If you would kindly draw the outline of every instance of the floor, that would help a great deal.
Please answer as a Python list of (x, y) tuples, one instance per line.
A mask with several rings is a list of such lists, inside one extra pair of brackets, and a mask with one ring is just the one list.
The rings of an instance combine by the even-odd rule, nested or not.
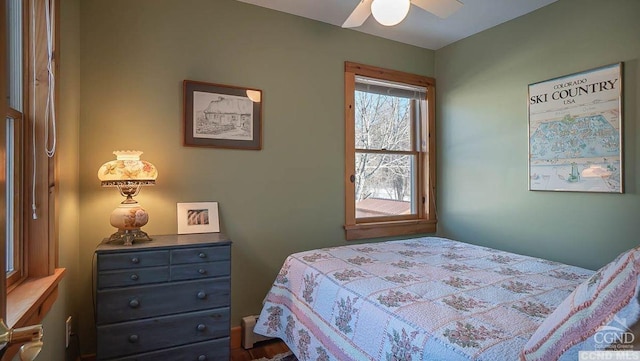
[(248, 361), (265, 357), (270, 358), (278, 354), (283, 353), (289, 351), (288, 347), (279, 339), (265, 341), (255, 344), (253, 348), (248, 350), (241, 348), (231, 350), (231, 361)]

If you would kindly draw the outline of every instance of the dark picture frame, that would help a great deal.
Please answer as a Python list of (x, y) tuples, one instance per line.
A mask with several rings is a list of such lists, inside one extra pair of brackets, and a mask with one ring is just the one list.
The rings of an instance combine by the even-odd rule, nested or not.
[(183, 114), (184, 146), (258, 150), (262, 149), (262, 91), (257, 89), (188, 80), (183, 80)]

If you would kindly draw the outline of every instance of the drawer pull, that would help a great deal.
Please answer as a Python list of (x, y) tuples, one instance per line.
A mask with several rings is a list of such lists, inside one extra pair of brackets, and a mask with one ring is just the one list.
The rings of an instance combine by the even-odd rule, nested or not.
[(138, 335), (134, 334), (132, 335), (130, 335), (128, 339), (130, 343), (137, 343), (139, 338)]
[(200, 268), (199, 270), (198, 268), (198, 273), (202, 275), (206, 274), (208, 272), (204, 269)]
[(205, 299), (207, 296), (206, 292), (202, 291), (199, 291), (197, 294), (197, 298), (200, 299)]
[(129, 302), (129, 306), (132, 308), (138, 308), (140, 305), (140, 303), (138, 299), (133, 299)]
[(204, 252), (200, 252), (198, 255), (199, 258), (206, 258), (207, 256)]
[(135, 264), (138, 264), (140, 261), (138, 257), (133, 257), (132, 259), (131, 257), (131, 262)]
[(137, 274), (132, 274), (130, 277), (131, 280), (136, 281), (140, 278), (139, 277)]
[(206, 325), (204, 324), (198, 324), (197, 327), (197, 331), (201, 332), (206, 330)]
[(207, 359), (206, 355), (199, 355), (197, 359), (199, 361), (206, 361)]

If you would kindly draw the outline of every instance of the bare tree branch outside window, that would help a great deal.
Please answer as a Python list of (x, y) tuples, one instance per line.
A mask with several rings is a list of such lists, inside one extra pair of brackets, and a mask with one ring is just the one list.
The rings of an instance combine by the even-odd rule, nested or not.
[(355, 129), (355, 143), (357, 151), (356, 156), (356, 202), (369, 198), (387, 199), (401, 201), (411, 201), (411, 182), (412, 156), (405, 154), (382, 153), (378, 152), (367, 152), (368, 150), (381, 151), (411, 151), (411, 99), (371, 93), (356, 90)]

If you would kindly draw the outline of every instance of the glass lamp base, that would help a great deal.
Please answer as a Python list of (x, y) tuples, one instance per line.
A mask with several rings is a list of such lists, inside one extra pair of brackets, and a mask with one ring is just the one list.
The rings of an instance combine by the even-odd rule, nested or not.
[(134, 241), (150, 241), (152, 240), (147, 233), (139, 229), (129, 229), (123, 230), (121, 229), (114, 233), (107, 239), (103, 243), (122, 243), (126, 246), (132, 246)]
[(126, 200), (121, 203), (118, 207), (113, 210), (110, 217), (110, 224), (119, 230), (110, 236), (104, 243), (118, 243), (122, 242), (125, 246), (131, 246), (134, 241), (152, 241), (146, 232), (139, 229), (148, 223), (148, 214), (132, 197), (128, 196)]

